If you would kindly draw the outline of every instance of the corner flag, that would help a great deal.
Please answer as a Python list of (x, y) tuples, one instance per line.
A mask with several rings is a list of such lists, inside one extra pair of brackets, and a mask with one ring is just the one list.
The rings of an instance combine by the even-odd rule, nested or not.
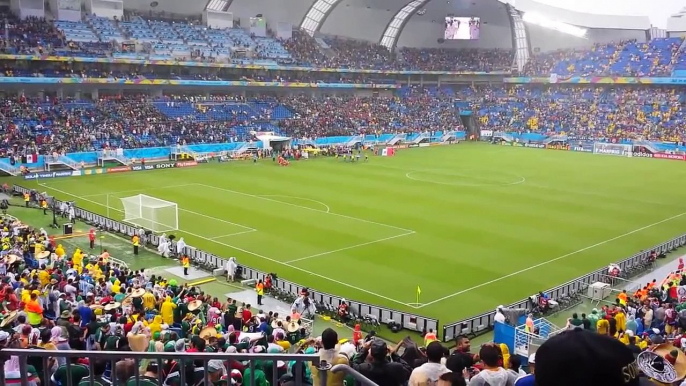
[(419, 300), (421, 292), (421, 290), (420, 286), (417, 286), (417, 304), (419, 307)]

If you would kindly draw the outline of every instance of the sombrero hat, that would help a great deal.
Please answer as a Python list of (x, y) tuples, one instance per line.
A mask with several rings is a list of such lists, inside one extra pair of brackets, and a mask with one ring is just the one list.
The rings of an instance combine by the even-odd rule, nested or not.
[(196, 299), (188, 303), (188, 310), (192, 312), (196, 311), (197, 310), (202, 306), (203, 302), (200, 300)]
[(278, 328), (278, 322), (281, 322), (283, 327), (283, 325), (286, 323), (283, 320), (279, 319), (274, 319), (271, 324), (271, 327), (274, 329)]
[(129, 342), (130, 349), (134, 352), (144, 352), (148, 349), (149, 345), (149, 339), (147, 335), (143, 334), (135, 334), (129, 333), (127, 337)]
[(296, 332), (300, 329), (300, 327), (297, 323), (292, 321), (292, 322), (289, 323), (287, 327), (287, 331), (291, 333)]
[(13, 264), (15, 262), (19, 259), (19, 257), (13, 254), (8, 254), (5, 258), (5, 263), (9, 265)]
[[(665, 343), (650, 348), (637, 356), (637, 363), (640, 370), (649, 377), (659, 382), (666, 384), (670, 384), (686, 378), (686, 354), (669, 343)], [(666, 358), (670, 357), (676, 352), (676, 359), (673, 363)]]
[(38, 259), (44, 259), (50, 256), (50, 252), (48, 251), (45, 251), (38, 253), (37, 256)]
[(90, 309), (94, 310), (99, 309), (103, 309), (104, 307), (102, 305), (98, 304), (93, 304), (89, 306), (90, 308)]
[(208, 340), (212, 337), (218, 336), (217, 335), (217, 331), (215, 327), (211, 327), (209, 326), (204, 328), (199, 332), (198, 336), (204, 340)]
[(13, 311), (9, 313), (8, 313), (0, 323), (0, 328), (5, 328), (16, 320), (18, 316), (18, 312), (17, 311)]
[(137, 298), (143, 296), (145, 293), (145, 289), (139, 288), (137, 288), (132, 291), (130, 296), (134, 298)]
[(115, 310), (116, 309), (120, 307), (122, 305), (118, 302), (112, 302), (114, 303), (110, 303), (104, 306), (104, 310), (107, 311)]

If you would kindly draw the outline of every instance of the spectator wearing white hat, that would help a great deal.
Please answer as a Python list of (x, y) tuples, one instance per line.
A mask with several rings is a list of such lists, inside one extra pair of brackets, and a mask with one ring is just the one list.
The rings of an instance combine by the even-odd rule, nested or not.
[(528, 367), (530, 373), (524, 376), (521, 376), (515, 380), (514, 386), (535, 386), (535, 365), (536, 353), (532, 353), (528, 359)]

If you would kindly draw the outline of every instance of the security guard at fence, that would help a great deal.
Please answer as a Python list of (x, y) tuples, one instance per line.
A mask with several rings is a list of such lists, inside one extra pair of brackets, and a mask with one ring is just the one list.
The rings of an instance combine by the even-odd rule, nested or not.
[(42, 199), (41, 202), (41, 208), (43, 209), (44, 215), (47, 215), (48, 205), (47, 201), (46, 199)]
[(25, 207), (29, 207), (30, 198), (30, 194), (27, 192), (26, 191), (23, 195), (25, 204)]
[(262, 298), (264, 294), (264, 285), (262, 281), (260, 279), (256, 285), (255, 289), (257, 293), (257, 303), (258, 305), (262, 305)]
[(184, 275), (188, 276), (188, 270), (190, 266), (190, 260), (188, 256), (184, 254), (181, 259), (181, 261), (183, 268)]
[(140, 240), (138, 235), (134, 234), (134, 235), (132, 238), (133, 252), (136, 257), (139, 253)]

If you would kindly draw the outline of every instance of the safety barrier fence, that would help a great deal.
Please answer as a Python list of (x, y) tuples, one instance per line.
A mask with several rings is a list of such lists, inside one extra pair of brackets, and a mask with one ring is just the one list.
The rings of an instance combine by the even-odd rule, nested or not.
[[(495, 314), (495, 310), (483, 314), (449, 324), (443, 326), (443, 341), (448, 342), (460, 335), (476, 335), (488, 331), (493, 327)], [(596, 282), (602, 282), (606, 277), (608, 272), (608, 268), (604, 267), (559, 286), (542, 292), (554, 300), (573, 295), (581, 291), (585, 291), (590, 285)], [(668, 252), (682, 246), (686, 245), (686, 234), (680, 236), (663, 243), (659, 244), (652, 248), (641, 251), (628, 258), (616, 263), (623, 272), (634, 267), (643, 266), (653, 250), (659, 254)], [(535, 305), (530, 298), (526, 298), (507, 306), (510, 308), (520, 308), (532, 310)]]
[[(141, 352), (65, 350), (19, 349), (5, 348), (0, 351), (0, 385), (18, 384), (22, 386), (45, 385), (76, 385), (81, 380), (73, 378), (81, 371), (74, 371), (77, 366), (86, 366), (89, 374), (81, 379), (91, 386), (102, 384), (99, 379), (110, 380), (112, 385), (119, 384), (136, 385), (149, 384), (148, 377), (142, 378), (145, 373), (145, 368), (141, 369), (141, 363), (157, 363), (157, 385), (165, 385), (162, 370), (169, 361), (177, 361), (179, 385), (194, 384), (210, 385), (217, 384), (218, 379), (210, 380), (213, 376), (208, 367), (209, 360), (219, 360), (223, 362), (240, 361), (248, 361), (250, 384), (255, 386), (255, 371), (256, 361), (273, 361), (272, 374), (265, 374), (273, 385), (278, 385), (279, 371), (278, 362), (296, 361), (290, 369), (300, 369), (300, 366), (312, 364), (318, 375), (319, 384), (312, 386), (325, 386), (327, 382), (327, 370), (331, 370), (331, 365), (323, 361), (315, 354), (256, 354), (188, 352)], [(67, 370), (61, 373), (65, 379), (54, 379), (51, 373), (50, 362), (51, 358), (63, 363)], [(375, 386), (373, 382), (351, 369), (339, 368), (334, 372), (342, 371), (350, 374), (367, 386)], [(293, 371), (296, 385), (312, 385), (311, 380), (303, 379), (304, 371)], [(123, 374), (123, 367), (118, 368), (116, 364), (124, 360), (131, 360), (133, 365), (133, 374)], [(80, 365), (74, 360), (88, 358), (88, 365)], [(191, 373), (196, 380), (186, 383), (185, 379)], [(199, 377), (197, 369), (201, 368), (202, 362), (202, 382), (195, 377)], [(9, 369), (5, 366), (7, 361), (13, 361), (13, 365)], [(232, 370), (224, 366), (228, 373)], [(126, 378), (119, 383), (120, 378)]]
[[(307, 288), (311, 298), (317, 303), (322, 303), (337, 307), (345, 301), (349, 307), (349, 312), (353, 315), (362, 317), (371, 316), (381, 323), (386, 323), (390, 320), (398, 323), (405, 329), (420, 332), (432, 329), (438, 332), (439, 320), (358, 301), (346, 299), (341, 296), (330, 294), (286, 280), (279, 278), (272, 284), (275, 288), (289, 293), (295, 296), (299, 295), (302, 289)], [(130, 237), (138, 233), (138, 228), (103, 216), (78, 207), (78, 201), (75, 213), (76, 218), (95, 225), (109, 231), (126, 235)], [(216, 269), (225, 269), (229, 260), (187, 245), (184, 252), (193, 260), (204, 266), (214, 267)], [(244, 280), (265, 280), (267, 273), (239, 264), (240, 278)], [(158, 236), (152, 234), (147, 237), (147, 242), (152, 245), (157, 246), (159, 242)], [(30, 192), (30, 189), (15, 185), (14, 190), (21, 193)], [(61, 203), (59, 200), (55, 200), (58, 208)]]

